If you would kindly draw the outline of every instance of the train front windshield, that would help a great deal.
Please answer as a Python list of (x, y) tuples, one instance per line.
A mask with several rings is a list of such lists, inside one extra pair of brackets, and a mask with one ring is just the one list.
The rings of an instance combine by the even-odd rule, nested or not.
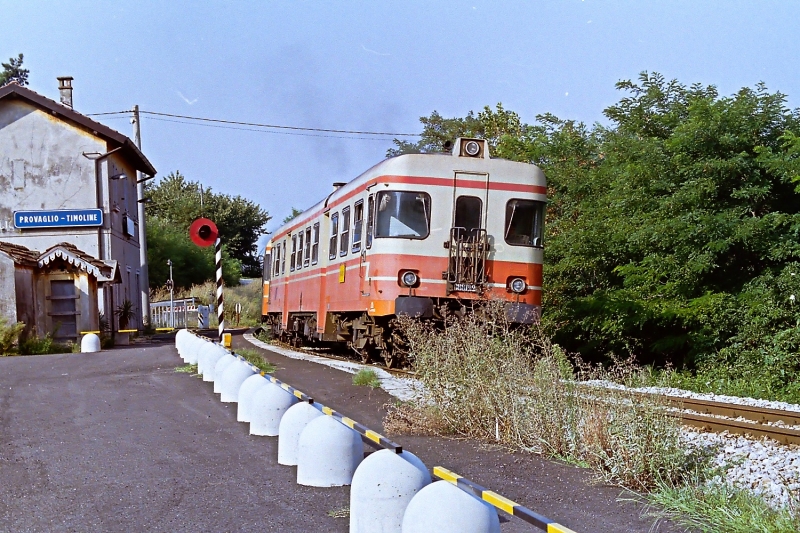
[(520, 199), (512, 199), (506, 204), (505, 239), (508, 244), (518, 246), (524, 246), (541, 247), (544, 234), (545, 203), (537, 201)]
[(389, 237), (424, 239), (429, 235), (431, 198), (427, 193), (400, 191), (384, 191), (377, 194), (376, 238)]

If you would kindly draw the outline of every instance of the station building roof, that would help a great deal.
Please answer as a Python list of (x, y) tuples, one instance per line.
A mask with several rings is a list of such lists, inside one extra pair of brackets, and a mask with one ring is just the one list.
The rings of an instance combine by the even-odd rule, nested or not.
[(18, 98), (26, 101), (38, 108), (48, 112), (106, 141), (109, 146), (109, 150), (121, 147), (124, 155), (128, 158), (135, 169), (152, 177), (156, 175), (156, 170), (130, 138), (62, 104), (41, 95), (15, 82), (11, 82), (0, 88), (0, 104), (4, 100)]

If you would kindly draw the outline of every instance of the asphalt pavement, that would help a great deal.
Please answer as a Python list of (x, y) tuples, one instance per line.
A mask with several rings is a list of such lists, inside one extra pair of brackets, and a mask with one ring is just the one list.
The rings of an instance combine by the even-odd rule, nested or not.
[(277, 465), (277, 438), (248, 436), (246, 424), (236, 423), (236, 404), (221, 404), (212, 392), (212, 385), (174, 370), (182, 364), (172, 343), (112, 350), (99, 353), (0, 358), (0, 532), (115, 532), (119, 531), (220, 532), (278, 531), (285, 532), (347, 532), (348, 520), (327, 515), (350, 504), (348, 487), (319, 489), (296, 485), (296, 468)]

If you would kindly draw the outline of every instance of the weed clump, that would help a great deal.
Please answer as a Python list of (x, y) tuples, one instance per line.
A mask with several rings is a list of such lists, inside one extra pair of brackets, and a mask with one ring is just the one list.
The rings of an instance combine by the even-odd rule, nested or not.
[(276, 371), (277, 367), (265, 359), (257, 350), (249, 348), (235, 349), (235, 353), (245, 358), (245, 360), (258, 368), (265, 373), (271, 374)]
[[(591, 370), (584, 367), (578, 377), (567, 355), (537, 327), (515, 327), (506, 320), (503, 303), (488, 301), (481, 311), (459, 318), (448, 319), (442, 328), (405, 317), (400, 319), (400, 326), (408, 341), (417, 376), (423, 383), (425, 392), (413, 402), (400, 405), (390, 412), (389, 425), (399, 429), (413, 416), (404, 417), (402, 413), (410, 410), (425, 413), (428, 423), (450, 433), (523, 449), (590, 466), (607, 481), (638, 490), (648, 490), (660, 480), (678, 481), (692, 466), (680, 443), (678, 421), (667, 413), (657, 399), (643, 399), (623, 390), (584, 386), (579, 380), (590, 376)], [(602, 377), (598, 369), (592, 377)]]
[(367, 368), (363, 368), (353, 375), (352, 381), (353, 385), (360, 386), (368, 386), (371, 388), (379, 388), (381, 384), (378, 376), (374, 369)]

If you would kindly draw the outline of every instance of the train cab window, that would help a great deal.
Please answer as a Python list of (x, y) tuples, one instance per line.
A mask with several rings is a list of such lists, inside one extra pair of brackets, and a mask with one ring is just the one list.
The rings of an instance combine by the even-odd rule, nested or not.
[(297, 235), (293, 235), (295, 236), (292, 236), (292, 249), (290, 263), (290, 271), (294, 271), (295, 269), (297, 249)]
[(350, 207), (347, 207), (342, 210), (342, 225), (341, 232), (340, 255), (343, 256), (347, 255), (348, 251), (350, 232)]
[(375, 238), (388, 238), (386, 237), (417, 239), (424, 239), (429, 235), (431, 198), (427, 193), (402, 191), (382, 191), (377, 194), (377, 210), (375, 234)]
[(374, 196), (370, 195), (368, 198), (367, 217), (367, 225), (366, 244), (366, 248), (370, 249), (372, 245), (373, 236), (374, 232)]
[(482, 224), (482, 202), (480, 198), (472, 196), (459, 196), (456, 201), (454, 216), (454, 228), (460, 235), (462, 232), (465, 237), (475, 237), (479, 229), (480, 231)]
[(310, 252), (311, 246), (311, 227), (307, 227), (305, 231), (305, 238), (304, 261), (304, 266), (309, 266), (311, 256)]
[(281, 274), (285, 274), (286, 268), (286, 241), (284, 240), (281, 246)]
[(511, 199), (506, 206), (505, 229), (505, 240), (509, 245), (520, 246), (543, 247), (545, 203), (538, 201), (519, 199)]
[(360, 252), (361, 248), (363, 221), (363, 206), (364, 208), (363, 199), (354, 205), (353, 220), (353, 233), (352, 252), (356, 253)]
[(331, 234), (329, 246), (329, 259), (334, 260), (337, 255), (338, 233), (339, 221), (339, 217), (338, 213), (334, 213), (331, 217)]
[(302, 268), (303, 264), (303, 256), (304, 238), (304, 234), (302, 230), (298, 233), (298, 245), (297, 252), (296, 269)]
[(320, 223), (315, 223), (313, 227), (313, 243), (311, 251), (311, 264), (314, 265), (318, 263), (319, 251), (320, 229)]

